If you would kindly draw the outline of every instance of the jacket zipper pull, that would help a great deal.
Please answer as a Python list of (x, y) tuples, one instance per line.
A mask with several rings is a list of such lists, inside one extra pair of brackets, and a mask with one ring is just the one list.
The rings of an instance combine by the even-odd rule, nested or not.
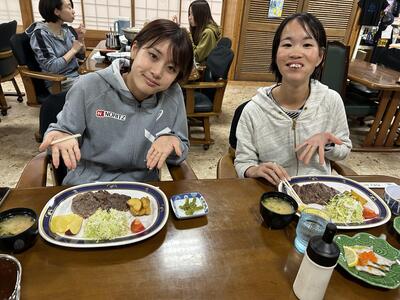
[(296, 124), (296, 120), (292, 120), (293, 124), (292, 122), (292, 130), (295, 130)]

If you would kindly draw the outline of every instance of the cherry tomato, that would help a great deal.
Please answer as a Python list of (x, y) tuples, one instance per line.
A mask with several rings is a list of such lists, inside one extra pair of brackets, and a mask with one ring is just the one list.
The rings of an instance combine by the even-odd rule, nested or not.
[(374, 218), (378, 216), (373, 210), (366, 207), (363, 207), (363, 215), (364, 219), (370, 219)]
[(144, 226), (139, 219), (135, 218), (131, 224), (131, 231), (134, 233), (138, 233), (145, 230), (145, 227)]

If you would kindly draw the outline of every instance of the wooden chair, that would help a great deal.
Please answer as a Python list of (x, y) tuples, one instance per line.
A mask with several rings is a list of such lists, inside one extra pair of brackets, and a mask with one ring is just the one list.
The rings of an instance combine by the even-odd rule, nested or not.
[[(47, 152), (42, 152), (30, 160), (24, 168), (18, 181), (16, 188), (26, 188), (45, 187), (47, 182), (47, 171), (49, 166), (54, 185), (60, 185), (63, 179), (66, 174), (66, 170), (62, 168), (55, 169), (51, 162), (51, 156), (46, 153)], [(177, 181), (178, 180), (197, 179), (197, 177), (192, 169), (188, 163), (185, 161), (178, 165), (171, 165), (167, 164), (170, 173), (173, 180)]]
[[(206, 61), (206, 68), (204, 72), (204, 82), (192, 82), (180, 85), (185, 92), (186, 110), (188, 119), (189, 133), (189, 138), (192, 145), (202, 144), (206, 151), (214, 141), (211, 137), (210, 121), (210, 117), (214, 116), (218, 116), (221, 112), (222, 103), (227, 83), (227, 75), (233, 59), (233, 53), (231, 49), (231, 41), (227, 38), (222, 38), (211, 52)], [(199, 138), (193, 137), (193, 129), (196, 127), (201, 127), (204, 134), (204, 138)]]
[(8, 81), (12, 82), (16, 91), (15, 93), (7, 92), (9, 93), (4, 93), (0, 83), (0, 107), (2, 115), (7, 115), (7, 111), (10, 107), (6, 101), (5, 96), (16, 96), (18, 101), (22, 102), (25, 94), (21, 92), (14, 77), (18, 74), (17, 66), (17, 62), (15, 58), (11, 49), (10, 40), (11, 36), (15, 34), (17, 26), (17, 22), (15, 20), (10, 22), (0, 24), (0, 82), (2, 83)]
[[(235, 111), (231, 125), (229, 139), (229, 148), (227, 152), (220, 158), (217, 164), (217, 179), (234, 178), (238, 177), (235, 167), (234, 168), (235, 151), (237, 143), (236, 133), (237, 125), (244, 107), (250, 101), (246, 101), (237, 107)], [(330, 161), (332, 170), (334, 170), (339, 174), (345, 176), (358, 175), (355, 171), (348, 167), (338, 162)]]

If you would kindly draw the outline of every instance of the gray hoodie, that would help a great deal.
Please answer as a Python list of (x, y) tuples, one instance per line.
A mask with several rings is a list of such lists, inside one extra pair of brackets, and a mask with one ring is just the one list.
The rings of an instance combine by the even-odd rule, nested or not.
[[(39, 21), (31, 24), (25, 31), (30, 38), (30, 44), (32, 49), (35, 54), (35, 57), (42, 71), (64, 75), (68, 77), (77, 77), (79, 65), (76, 57), (72, 59), (68, 64), (63, 57), (72, 47), (75, 37), (68, 25), (64, 24), (62, 26), (62, 37), (57, 36), (51, 32), (46, 22)], [(84, 58), (84, 54), (78, 54), (77, 58)]]
[(150, 171), (146, 168), (146, 155), (154, 140), (160, 135), (174, 135), (180, 139), (183, 154), (180, 158), (173, 153), (168, 157), (167, 162), (173, 164), (178, 164), (186, 158), (188, 151), (188, 133), (185, 106), (180, 86), (176, 83), (167, 90), (152, 96), (140, 102), (136, 100), (127, 87), (120, 73), (121, 65), (129, 62), (124, 59), (117, 59), (107, 68), (100, 71), (81, 76), (68, 92), (63, 110), (57, 116), (57, 123), (52, 123), (46, 133), (53, 130), (58, 130), (74, 134), (80, 133), (82, 137), (80, 141), (81, 159), (76, 169), (69, 172), (62, 183), (73, 185), (98, 181), (150, 181), (160, 179), (156, 168)]
[[(349, 137), (349, 132), (344, 105), (340, 95), (318, 81), (312, 79), (310, 94), (299, 117), (295, 121), (282, 111), (278, 105), (269, 97), (269, 93), (273, 87), (260, 88), (257, 93), (245, 107), (239, 120), (236, 133), (237, 139), (235, 166), (238, 175), (243, 178), (246, 170), (263, 162), (275, 162), (284, 167), (290, 176), (331, 174), (330, 160), (344, 160), (351, 151), (352, 144)], [(298, 160), (296, 155), (295, 148), (313, 135), (322, 132), (330, 132), (342, 141), (343, 145), (336, 145), (325, 152), (325, 165), (320, 166), (318, 155), (314, 155), (308, 165)]]

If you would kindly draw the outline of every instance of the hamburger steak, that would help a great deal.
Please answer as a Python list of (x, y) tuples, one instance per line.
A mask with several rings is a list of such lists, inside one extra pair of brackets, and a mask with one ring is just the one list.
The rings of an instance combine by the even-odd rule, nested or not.
[(292, 186), (301, 199), (305, 204), (315, 203), (317, 204), (326, 205), (330, 200), (334, 196), (341, 193), (339, 191), (322, 183), (310, 183), (312, 184), (307, 184), (300, 186), (296, 184)]
[(95, 192), (88, 192), (75, 196), (72, 200), (72, 204), (71, 206), (72, 212), (86, 218), (90, 217), (99, 208), (106, 210), (113, 208), (120, 211), (128, 211), (129, 207), (126, 202), (132, 197), (115, 193), (111, 194), (106, 191), (102, 190)]

